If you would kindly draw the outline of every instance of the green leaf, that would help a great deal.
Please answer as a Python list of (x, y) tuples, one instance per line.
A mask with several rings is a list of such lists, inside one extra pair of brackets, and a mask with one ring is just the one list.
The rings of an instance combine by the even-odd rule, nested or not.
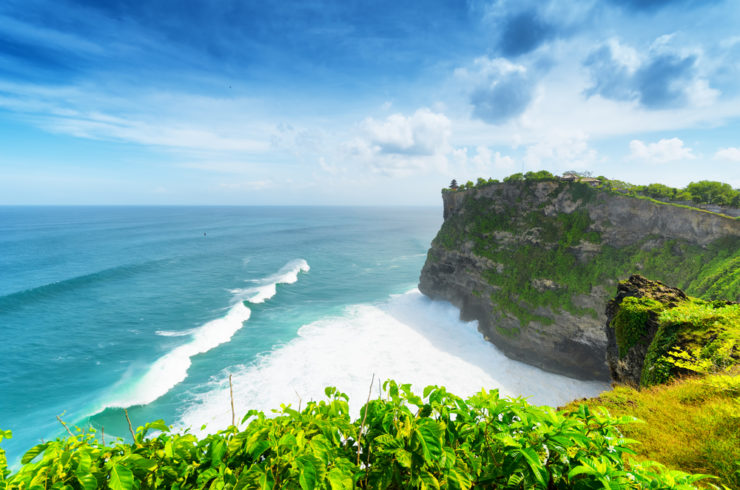
[(49, 442), (41, 444), (35, 446), (25, 453), (21, 460), (21, 464), (26, 464), (33, 460), (36, 456), (42, 452), (48, 447), (50, 443)]
[(217, 441), (212, 447), (211, 462), (212, 466), (217, 467), (221, 461), (224, 455), (227, 451), (226, 443), (222, 440)]
[(438, 479), (432, 474), (425, 471), (421, 473), (420, 478), (422, 481), (422, 489), (431, 489), (440, 490), (440, 485)]
[(318, 476), (319, 471), (316, 466), (317, 460), (310, 456), (301, 456), (296, 460), (300, 469), (299, 480), (300, 487), (304, 490), (314, 490), (317, 484)]
[(409, 452), (404, 449), (397, 449), (394, 453), (395, 458), (398, 463), (402, 466), (406, 468), (411, 468), (412, 462), (412, 456)]
[(252, 459), (256, 460), (260, 456), (268, 449), (269, 449), (271, 445), (269, 441), (262, 440), (257, 441), (248, 448), (248, 452)]
[(206, 470), (199, 473), (197, 479), (197, 484), (199, 488), (203, 488), (209, 482), (214, 478), (218, 476), (218, 473), (216, 469), (211, 467)]
[(121, 464), (125, 462), (127, 467), (131, 468), (133, 470), (142, 470), (147, 472), (152, 470), (157, 467), (157, 462), (153, 460), (145, 458), (138, 454), (131, 454), (121, 460)]
[(92, 463), (92, 459), (88, 450), (82, 450), (77, 453), (77, 457), (78, 463), (77, 462), (76, 472), (80, 474), (86, 474), (90, 472), (90, 468)]
[(471, 483), (468, 477), (464, 474), (460, 472), (453, 468), (449, 470), (448, 475), (448, 479), (451, 484), (451, 487), (456, 488), (463, 490), (467, 490), (471, 488)]
[(162, 432), (168, 432), (169, 430), (169, 426), (162, 420), (160, 419), (153, 422), (147, 423), (145, 427), (148, 429), (151, 429), (158, 430)]
[(242, 424), (247, 421), (250, 417), (260, 414), (260, 412), (256, 410), (252, 409), (253, 410), (249, 410), (244, 416), (241, 421)]
[(382, 448), (399, 448), (403, 447), (403, 441), (399, 440), (395, 438), (389, 434), (382, 434), (374, 439), (373, 442)]
[(173, 442), (172, 440), (168, 440), (165, 444), (165, 446), (164, 450), (166, 458), (173, 459), (174, 457), (173, 446)]
[(330, 470), (327, 475), (327, 479), (328, 479), (332, 490), (350, 490), (354, 488), (354, 484), (353, 482), (352, 475), (335, 467)]
[(518, 450), (524, 457), (531, 469), (535, 477), (540, 484), (544, 486), (548, 486), (542, 474), (543, 470), (544, 470), (537, 454), (532, 448), (524, 448)]
[(437, 387), (436, 385), (429, 385), (431, 386), (426, 386), (423, 391), (423, 398), (427, 398), (432, 391), (438, 388)]
[(419, 421), (419, 429), (415, 432), (423, 443), (422, 446), (424, 458), (428, 461), (435, 460), (440, 456), (442, 452), (441, 429), (436, 421), (429, 419), (423, 419)]
[(133, 488), (134, 476), (131, 470), (125, 466), (113, 463), (110, 473), (109, 485), (112, 490), (130, 490)]
[(580, 465), (572, 469), (568, 472), (568, 479), (572, 479), (575, 476), (582, 474), (594, 474), (596, 473), (594, 469), (590, 467), (584, 465)]
[(96, 478), (91, 474), (82, 474), (78, 473), (76, 476), (79, 483), (83, 490), (96, 490), (98, 487), (98, 483)]

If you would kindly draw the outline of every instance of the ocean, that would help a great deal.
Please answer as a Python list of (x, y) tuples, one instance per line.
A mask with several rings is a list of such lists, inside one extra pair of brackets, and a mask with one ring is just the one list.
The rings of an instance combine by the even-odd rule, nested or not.
[[(499, 388), (504, 395), (527, 397), (531, 403), (557, 405), (609, 389), (605, 383), (573, 380), (508, 359), (478, 333), (475, 322), (461, 322), (454, 306), (424, 297), (416, 288), (427, 250), (442, 221), (440, 208), (288, 207), (111, 207), (0, 207), (0, 429), (13, 431), (13, 439), (1, 441), (10, 462), (17, 462), (23, 452), (38, 443), (64, 434), (57, 415), (73, 426), (103, 428), (107, 439), (129, 433), (123, 411), (126, 407), (135, 427), (156, 419), (199, 434), (222, 429), (231, 423), (229, 380), (231, 374), (236, 414), (255, 408), (266, 411), (322, 398), (325, 386), (333, 386), (350, 395), (350, 407), (355, 416), (366, 399), (371, 379), (395, 379), (420, 389), (429, 384), (442, 385), (464, 397), (482, 389)], [(372, 389), (377, 397), (377, 380)]]

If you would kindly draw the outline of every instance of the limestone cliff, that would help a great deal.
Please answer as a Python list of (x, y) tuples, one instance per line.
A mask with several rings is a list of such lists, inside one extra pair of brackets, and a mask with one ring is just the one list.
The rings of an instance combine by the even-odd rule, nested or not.
[(548, 370), (582, 378), (609, 379), (605, 358), (607, 340), (603, 326), (606, 321), (604, 307), (619, 280), (636, 271), (665, 282), (678, 285), (692, 295), (707, 298), (740, 298), (740, 220), (687, 207), (664, 204), (594, 188), (586, 184), (552, 179), (543, 181), (522, 181), (490, 184), (473, 189), (443, 192), (444, 222), (429, 251), (420, 279), (419, 290), (433, 298), (447, 300), (459, 307), (463, 318), (478, 320), (481, 332), (509, 356)]

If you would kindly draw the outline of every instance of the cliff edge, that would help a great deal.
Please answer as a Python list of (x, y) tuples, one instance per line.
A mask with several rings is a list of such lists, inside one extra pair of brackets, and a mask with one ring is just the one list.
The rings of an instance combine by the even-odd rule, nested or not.
[(494, 183), (470, 189), (443, 192), (444, 222), (430, 249), (420, 277), (419, 289), (429, 298), (447, 300), (460, 308), (463, 320), (478, 320), (481, 333), (510, 357), (555, 372), (586, 379), (609, 379), (610, 375), (605, 359), (607, 344), (604, 307), (618, 281), (636, 271), (674, 285), (702, 299), (740, 298), (740, 220), (693, 208), (622, 195), (579, 182), (549, 180)]

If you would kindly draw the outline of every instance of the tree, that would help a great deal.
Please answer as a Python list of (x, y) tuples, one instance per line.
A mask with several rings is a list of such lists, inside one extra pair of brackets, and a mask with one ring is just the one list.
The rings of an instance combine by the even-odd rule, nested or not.
[(506, 183), (512, 182), (516, 182), (524, 180), (524, 177), (522, 173), (516, 173), (504, 178), (503, 181)]
[(542, 170), (537, 172), (530, 171), (525, 174), (524, 177), (527, 180), (535, 181), (546, 180), (550, 180), (554, 179), (553, 174), (546, 170)]
[(646, 186), (642, 191), (647, 195), (654, 198), (659, 199), (671, 200), (675, 198), (676, 193), (676, 189), (659, 183), (653, 183)]
[(724, 206), (728, 206), (732, 204), (736, 196), (736, 192), (729, 184), (712, 181), (691, 182), (685, 189), (691, 194), (692, 200), (698, 203), (714, 204)]

